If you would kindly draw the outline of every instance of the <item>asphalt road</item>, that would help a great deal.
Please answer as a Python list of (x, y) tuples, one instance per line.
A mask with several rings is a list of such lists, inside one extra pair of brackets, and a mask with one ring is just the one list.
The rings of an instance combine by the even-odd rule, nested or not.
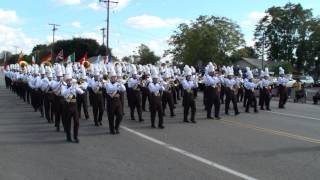
[[(31, 107), (5, 88), (1, 76), (0, 91), (0, 179), (9, 180), (60, 180), (114, 179), (118, 180), (127, 179), (133, 180), (194, 179), (292, 179), (319, 179), (320, 173), (320, 106), (288, 103), (285, 110), (276, 109), (277, 102), (272, 102), (272, 112), (261, 111), (257, 114), (252, 113), (248, 114), (242, 113), (236, 117), (232, 115), (233, 111), (227, 116), (222, 115), (222, 120), (207, 120), (201, 104), (201, 92), (199, 95), (197, 105), (197, 124), (188, 124), (182, 123), (182, 111), (181, 102), (177, 106), (175, 118), (165, 117), (165, 130), (150, 129), (150, 116), (149, 111), (143, 114), (145, 122), (141, 123), (129, 120), (127, 105), (126, 114), (122, 124), (121, 134), (116, 136), (107, 134), (108, 129), (106, 113), (104, 117), (104, 127), (94, 127), (92, 119), (88, 121), (81, 119), (80, 124), (80, 144), (70, 143), (65, 143), (65, 136), (63, 132), (57, 133), (52, 124), (48, 124), (45, 119), (41, 118), (39, 113), (35, 113)], [(240, 105), (240, 112), (245, 111)], [(220, 112), (225, 112), (223, 107)]]

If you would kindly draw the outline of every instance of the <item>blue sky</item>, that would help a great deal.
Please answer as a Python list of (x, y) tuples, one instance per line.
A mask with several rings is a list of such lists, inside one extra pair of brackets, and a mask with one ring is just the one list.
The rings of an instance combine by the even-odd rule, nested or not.
[[(119, 57), (132, 54), (138, 45), (142, 43), (146, 44), (160, 56), (168, 47), (166, 41), (177, 27), (181, 23), (196, 19), (200, 15), (211, 15), (228, 17), (240, 25), (248, 45), (252, 44), (252, 37), (255, 23), (262, 17), (265, 10), (272, 6), (283, 6), (289, 0), (226, 0), (222, 1), (212, 0), (201, 0), (197, 1), (187, 0), (180, 1), (176, 0), (118, 0), (119, 4), (112, 7), (111, 11), (110, 32), (110, 45), (114, 53)], [(66, 39), (74, 37), (87, 37), (96, 39), (100, 44), (102, 37), (100, 29), (106, 26), (106, 9), (96, 0), (0, 0), (0, 51), (5, 50), (16, 51), (14, 46), (18, 46), (18, 51), (29, 53), (33, 46), (40, 43), (50, 43), (52, 40), (52, 33), (51, 28), (47, 23), (56, 23), (61, 25), (56, 33), (56, 39)], [(313, 12), (315, 16), (320, 15), (320, 3), (315, 0), (306, 0), (296, 1), (290, 0), (294, 3), (301, 3), (304, 8), (313, 8)]]

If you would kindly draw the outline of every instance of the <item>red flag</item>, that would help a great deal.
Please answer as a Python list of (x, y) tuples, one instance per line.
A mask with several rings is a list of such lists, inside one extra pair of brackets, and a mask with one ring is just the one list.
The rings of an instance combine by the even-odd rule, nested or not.
[(87, 55), (88, 57), (87, 53), (88, 52), (86, 52), (83, 57), (79, 60), (80, 64), (82, 65), (84, 62), (85, 61), (87, 60)]
[(41, 59), (41, 63), (43, 63), (50, 62), (52, 58), (52, 56), (51, 51), (49, 54)]

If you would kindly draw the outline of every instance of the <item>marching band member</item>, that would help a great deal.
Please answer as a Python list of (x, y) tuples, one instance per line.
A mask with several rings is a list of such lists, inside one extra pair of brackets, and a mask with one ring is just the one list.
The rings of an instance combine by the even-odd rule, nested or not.
[(149, 83), (148, 90), (149, 88), (150, 94), (150, 102), (151, 120), (151, 127), (156, 129), (155, 122), (156, 113), (158, 113), (158, 117), (159, 119), (158, 124), (158, 128), (162, 129), (164, 128), (163, 123), (163, 116), (162, 99), (161, 94), (163, 90), (164, 92), (164, 88), (159, 82), (159, 74), (155, 67), (152, 67), (151, 69), (152, 79), (152, 83)]
[(145, 66), (144, 73), (141, 78), (141, 83), (142, 99), (142, 111), (146, 111), (146, 102), (148, 98), (149, 105), (150, 107), (150, 101), (149, 96), (150, 94), (148, 88), (149, 83), (153, 82), (152, 81), (152, 79), (150, 77), (150, 71), (148, 66)]
[[(123, 117), (123, 107), (121, 99), (120, 92), (124, 93), (126, 89), (122, 82), (117, 81), (117, 75), (114, 69), (115, 68), (111, 68), (111, 71), (109, 72), (110, 80), (105, 86), (107, 95), (107, 105), (108, 117), (110, 134), (119, 134), (119, 127)], [(115, 116), (116, 118), (114, 122), (114, 120)]]
[(54, 99), (52, 88), (51, 90), (51, 85), (53, 77), (52, 71), (50, 67), (48, 65), (46, 68), (46, 77), (42, 80), (42, 84), (41, 89), (44, 94), (44, 98), (43, 103), (44, 101), (45, 116), (48, 122), (49, 123), (53, 123), (53, 116), (54, 112), (53, 103), (53, 97)]
[(209, 119), (213, 119), (213, 117), (211, 115), (212, 106), (214, 105), (215, 109), (215, 117), (218, 121), (220, 118), (220, 98), (219, 85), (220, 81), (218, 77), (215, 76), (215, 68), (212, 63), (209, 63), (207, 67), (208, 67), (207, 70), (208, 74), (205, 79), (206, 91), (206, 102), (207, 118)]
[(100, 126), (102, 125), (102, 121), (104, 110), (104, 100), (103, 89), (104, 87), (103, 82), (101, 77), (100, 79), (100, 72), (99, 67), (95, 67), (94, 70), (94, 78), (91, 82), (90, 85), (92, 89), (93, 93), (92, 97), (92, 101), (94, 120), (95, 126)]
[(55, 119), (55, 123), (56, 131), (59, 132), (60, 130), (60, 121), (61, 119), (62, 123), (64, 130), (65, 130), (65, 107), (65, 100), (61, 93), (61, 89), (63, 85), (66, 85), (64, 81), (63, 80), (63, 70), (61, 65), (60, 64), (56, 64), (55, 69), (56, 80), (53, 80), (50, 85), (50, 86), (54, 93), (54, 105)]
[(260, 105), (261, 106), (260, 109), (263, 110), (264, 110), (264, 106), (266, 106), (266, 108), (269, 112), (270, 110), (270, 101), (272, 97), (272, 89), (271, 87), (272, 83), (269, 79), (269, 69), (267, 68), (265, 68), (264, 74), (264, 78), (260, 81), (262, 89), (262, 93), (259, 95), (262, 97)]
[(80, 88), (78, 87), (77, 82), (76, 80), (72, 78), (72, 71), (71, 67), (67, 67), (65, 77), (66, 85), (62, 85), (61, 91), (61, 95), (65, 98), (66, 104), (65, 106), (66, 110), (65, 119), (65, 123), (66, 129), (65, 127), (66, 137), (68, 142), (72, 142), (71, 135), (71, 128), (72, 118), (73, 120), (73, 136), (75, 143), (79, 143), (78, 135), (79, 127), (79, 114), (77, 110), (77, 97), (79, 94), (83, 94), (85, 92)]
[(129, 97), (130, 101), (129, 107), (130, 105), (130, 110), (131, 120), (135, 120), (134, 111), (136, 108), (137, 110), (138, 115), (139, 119), (139, 123), (140, 122), (144, 121), (142, 117), (141, 98), (141, 85), (138, 75), (136, 67), (133, 64), (131, 71), (131, 77), (128, 81), (128, 91), (130, 98)]
[(196, 123), (195, 118), (196, 109), (195, 98), (193, 89), (198, 87), (198, 83), (197, 83), (196, 79), (191, 79), (192, 75), (192, 71), (190, 67), (186, 65), (184, 68), (184, 75), (186, 76), (185, 80), (182, 81), (182, 85), (184, 90), (183, 97), (184, 116), (184, 122), (189, 122), (188, 120), (188, 116), (189, 110), (191, 107), (191, 121), (192, 123)]
[(288, 83), (288, 79), (285, 77), (285, 73), (283, 68), (281, 66), (279, 69), (279, 73), (280, 77), (279, 77), (277, 82), (278, 86), (279, 96), (280, 96), (279, 101), (279, 107), (280, 109), (284, 109), (285, 107), (286, 102), (288, 98), (288, 92), (286, 84)]
[(242, 76), (243, 78), (242, 70), (239, 69), (238, 75), (239, 74), (237, 78), (236, 79), (238, 87), (239, 87), (237, 95), (237, 102), (241, 102), (243, 101), (244, 93), (244, 89), (243, 84), (244, 82)]
[(163, 81), (161, 83), (164, 88), (165, 88), (162, 95), (162, 100), (163, 112), (163, 116), (165, 116), (165, 111), (167, 103), (169, 106), (170, 112), (170, 116), (173, 117), (175, 116), (174, 109), (174, 105), (172, 92), (174, 87), (172, 83), (174, 81), (170, 81), (171, 76), (167, 69), (163, 76)]
[(236, 98), (235, 93), (235, 88), (236, 82), (234, 78), (233, 77), (234, 74), (233, 69), (232, 67), (227, 67), (226, 70), (227, 78), (224, 79), (225, 83), (226, 98), (225, 107), (225, 114), (228, 115), (229, 107), (231, 101), (233, 103), (233, 107), (236, 115), (240, 114), (238, 110)]
[(247, 96), (247, 101), (246, 108), (245, 112), (249, 113), (249, 108), (252, 104), (253, 103), (254, 108), (254, 112), (256, 113), (258, 112), (257, 107), (257, 101), (255, 95), (255, 88), (257, 88), (257, 83), (256, 85), (253, 81), (253, 75), (251, 71), (248, 71), (247, 73), (248, 77), (248, 81), (246, 81), (244, 85), (247, 90), (248, 90), (247, 93), (248, 93)]
[(79, 78), (78, 83), (77, 81), (79, 87), (84, 93), (78, 95), (77, 98), (77, 107), (79, 115), (79, 118), (81, 118), (81, 106), (83, 107), (84, 115), (85, 115), (85, 119), (87, 120), (89, 119), (88, 106), (88, 84), (87, 80), (86, 71), (85, 67), (82, 64), (80, 68), (81, 71), (79, 75)]

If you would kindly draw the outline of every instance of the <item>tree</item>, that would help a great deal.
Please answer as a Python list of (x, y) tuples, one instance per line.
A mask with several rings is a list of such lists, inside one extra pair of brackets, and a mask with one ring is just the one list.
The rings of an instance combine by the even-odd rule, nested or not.
[(239, 49), (233, 52), (230, 58), (231, 62), (233, 63), (239, 60), (244, 57), (247, 58), (258, 58), (258, 56), (255, 51), (252, 47), (245, 47), (240, 49)]
[(307, 56), (306, 52), (307, 46), (306, 42), (308, 38), (309, 30), (309, 23), (312, 18), (312, 11), (309, 9), (304, 9), (300, 4), (296, 4), (288, 3), (283, 7), (273, 7), (269, 8), (266, 12), (266, 16), (262, 18), (259, 22), (256, 27), (255, 33), (255, 37), (256, 41), (255, 46), (259, 55), (262, 55), (264, 48), (267, 55), (268, 60), (282, 62), (280, 61), (285, 61), (291, 63), (299, 72), (303, 70), (305, 62)]
[(131, 58), (127, 56), (126, 56), (122, 58), (122, 62), (124, 62), (131, 63)]
[(141, 44), (138, 48), (138, 58), (134, 58), (138, 61), (135, 63), (143, 64), (141, 65), (149, 64), (153, 64), (157, 63), (160, 59), (160, 57), (155, 55), (153, 51), (151, 51), (149, 47), (143, 44)]
[(197, 20), (189, 25), (184, 23), (179, 25), (178, 30), (176, 30), (169, 40), (169, 44), (172, 48), (166, 51), (165, 54), (166, 55), (172, 54), (174, 62), (182, 62), (191, 65), (196, 65), (201, 62), (206, 63), (213, 60), (219, 64), (229, 64), (228, 58), (235, 50), (244, 44), (243, 34), (240, 31), (240, 27), (229, 19), (224, 17), (206, 16), (201, 16), (196, 19)]

